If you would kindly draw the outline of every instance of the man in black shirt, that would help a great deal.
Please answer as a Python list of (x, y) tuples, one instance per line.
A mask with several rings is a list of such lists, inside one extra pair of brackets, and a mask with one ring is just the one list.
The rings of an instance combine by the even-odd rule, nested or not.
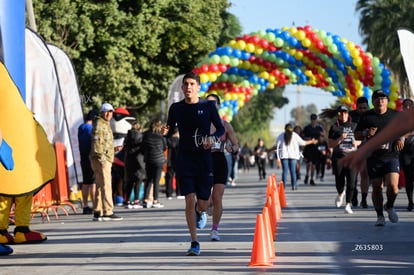
[[(349, 112), (349, 116), (351, 117), (351, 121), (357, 124), (364, 113), (369, 110), (369, 106), (368, 101), (366, 97), (359, 97), (356, 102), (356, 109)], [(368, 194), (369, 188), (369, 178), (366, 169), (364, 169), (359, 173), (360, 177), (361, 202), (360, 204), (362, 208), (367, 208), (368, 206), (367, 201), (366, 199)], [(357, 185), (358, 177), (356, 177), (355, 191), (354, 194), (352, 201), (353, 206), (357, 206), (358, 204), (358, 192)]]
[[(389, 219), (392, 223), (398, 222), (398, 216), (394, 208), (394, 203), (398, 193), (399, 167), (399, 152), (403, 149), (404, 142), (401, 138), (394, 141), (384, 143), (369, 156), (366, 163), (368, 175), (373, 188), (372, 193), (372, 198), (375, 209), (377, 213), (377, 219), (376, 226), (385, 226), (385, 219), (383, 214), (383, 210), (387, 211)], [(372, 100), (374, 108), (366, 112), (361, 118), (356, 129), (356, 135), (357, 139), (368, 140), (380, 132), (396, 115), (398, 111), (388, 110), (388, 96), (383, 90), (375, 90), (372, 96)], [(383, 206), (383, 195), (382, 193), (384, 182), (387, 187), (387, 202)]]
[[(310, 144), (304, 148), (303, 152), (304, 158), (306, 162), (306, 173), (304, 181), (307, 185), (309, 177), (309, 171), (310, 173), (310, 185), (315, 185), (314, 180), (314, 176), (316, 165), (318, 161), (318, 148), (316, 144)], [(317, 123), (317, 115), (315, 114), (310, 115), (311, 123), (304, 127), (303, 132), (302, 132), (304, 140), (309, 140), (314, 139), (319, 140), (320, 136), (324, 134), (324, 130), (321, 125)]]
[[(205, 100), (200, 99), (198, 95), (200, 88), (200, 77), (196, 74), (191, 72), (184, 75), (182, 83), (182, 89), (184, 96), (183, 100), (172, 104), (169, 109), (167, 126), (164, 126), (162, 132), (167, 138), (172, 136), (174, 127), (178, 127), (180, 137), (179, 142), (179, 148), (176, 160), (176, 173), (180, 188), (181, 193), (185, 196), (185, 209), (186, 219), (192, 242), (190, 247), (187, 252), (187, 256), (198, 256), (200, 253), (200, 246), (198, 241), (196, 228), (205, 228), (207, 218), (206, 211), (208, 207), (211, 190), (213, 183), (213, 162), (211, 152), (211, 145), (216, 141), (224, 134), (225, 130), (217, 109), (213, 101)], [(210, 135), (210, 129), (212, 123), (217, 131)]]

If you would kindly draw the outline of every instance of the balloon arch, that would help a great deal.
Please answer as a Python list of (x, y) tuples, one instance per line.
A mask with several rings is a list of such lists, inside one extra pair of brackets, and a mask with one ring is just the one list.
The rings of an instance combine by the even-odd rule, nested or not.
[(212, 93), (219, 95), (222, 100), (220, 115), (229, 121), (248, 100), (262, 91), (289, 84), (303, 85), (319, 88), (338, 97), (342, 103), (354, 109), (356, 99), (361, 96), (365, 96), (369, 101), (373, 90), (380, 88), (389, 95), (389, 108), (398, 110), (401, 106), (397, 84), (393, 81), (390, 71), (375, 57), (371, 53), (363, 51), (360, 46), (337, 35), (322, 30), (314, 29), (310, 26), (302, 27), (285, 27), (281, 29), (268, 29), (237, 37), (222, 47), (219, 47), (208, 55), (193, 71), (199, 75), (201, 80), (200, 97)]

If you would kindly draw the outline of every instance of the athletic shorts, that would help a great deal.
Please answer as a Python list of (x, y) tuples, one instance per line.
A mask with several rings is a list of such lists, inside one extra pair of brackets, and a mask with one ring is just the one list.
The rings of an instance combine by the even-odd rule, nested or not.
[(82, 170), (83, 180), (82, 184), (86, 184), (86, 185), (95, 183), (95, 176), (94, 171), (93, 171), (91, 166), (91, 162), (89, 158), (85, 159), (82, 158), (81, 161), (81, 166)]
[(216, 184), (226, 184), (228, 175), (228, 168), (226, 158), (223, 152), (214, 152), (212, 153), (213, 161), (213, 169), (214, 179), (213, 183)]
[(303, 151), (303, 155), (307, 163), (311, 162), (311, 163), (315, 164), (319, 161), (318, 160), (319, 153), (316, 145), (312, 144), (305, 146), (305, 147)]
[(375, 158), (369, 158), (367, 161), (367, 171), (370, 179), (381, 178), (390, 173), (399, 173), (400, 169), (399, 165), (399, 161), (398, 157), (396, 158), (387, 158), (383, 159)]
[(185, 196), (186, 195), (192, 193), (196, 194), (197, 199), (208, 200), (210, 196), (213, 183), (213, 164), (212, 157), (210, 152), (206, 153), (182, 153), (180, 152), (176, 159), (176, 174), (180, 187), (181, 194)]

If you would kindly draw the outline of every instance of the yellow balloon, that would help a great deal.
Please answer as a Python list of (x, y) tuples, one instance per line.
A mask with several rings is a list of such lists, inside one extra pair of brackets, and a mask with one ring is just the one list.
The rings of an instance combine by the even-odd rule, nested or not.
[(209, 78), (209, 76), (207, 74), (203, 73), (201, 74), (200, 75), (200, 82), (204, 83), (207, 82), (208, 82)]
[(398, 93), (396, 92), (391, 92), (389, 96), (391, 102), (392, 101), (396, 101), (399, 97)]
[(393, 92), (397, 92), (399, 87), (397, 83), (396, 82), (392, 82), (390, 86), (390, 91)]
[(241, 50), (244, 50), (246, 46), (246, 45), (245, 41), (241, 40), (240, 40), (238, 41), (237, 42), (237, 48)]
[(260, 76), (265, 79), (268, 80), (269, 77), (269, 73), (266, 71), (264, 71), (260, 73)]
[(292, 49), (294, 48), (290, 49), (287, 51), (291, 56), (295, 56), (296, 50), (297, 49)]
[(295, 56), (298, 60), (302, 60), (303, 58), (303, 53), (299, 51), (296, 51)]
[(255, 54), (260, 55), (263, 53), (263, 49), (261, 48), (255, 47), (255, 51), (254, 49)]
[(362, 59), (363, 58), (357, 57), (353, 59), (353, 63), (356, 67), (360, 67), (362, 64), (363, 63)]
[(245, 48), (246, 50), (247, 51), (253, 53), (255, 50), (255, 45), (251, 43), (247, 43)]
[(224, 96), (224, 100), (231, 100), (231, 94), (230, 93), (226, 93)]
[(293, 27), (292, 26), (289, 30), (290, 34), (294, 35), (298, 32), (297, 28)]
[(302, 40), (306, 37), (306, 35), (304, 31), (303, 30), (299, 30), (296, 34), (297, 39)]
[(306, 47), (308, 47), (312, 44), (311, 43), (310, 39), (306, 38), (302, 40), (302, 45)]
[(228, 44), (230, 47), (235, 48), (237, 47), (237, 41), (235, 40), (231, 40)]
[(311, 77), (313, 75), (312, 71), (308, 70), (307, 69), (304, 73), (306, 76)]
[(357, 89), (356, 94), (357, 97), (362, 97), (364, 94), (363, 90), (361, 89)]
[(259, 70), (259, 66), (256, 64), (251, 64), (251, 70), (254, 72), (258, 72)]
[(208, 77), (209, 81), (214, 82), (217, 80), (217, 74), (212, 72), (210, 72), (209, 74), (208, 72)]
[(353, 42), (349, 41), (346, 43), (346, 45), (349, 51), (353, 51), (351, 50), (355, 49), (355, 44)]
[(239, 67), (246, 69), (250, 69), (251, 65), (251, 63), (247, 61), (242, 61), (241, 64), (239, 62)]
[(388, 108), (393, 109), (397, 108), (396, 107), (396, 105), (395, 101), (389, 101), (388, 106)]

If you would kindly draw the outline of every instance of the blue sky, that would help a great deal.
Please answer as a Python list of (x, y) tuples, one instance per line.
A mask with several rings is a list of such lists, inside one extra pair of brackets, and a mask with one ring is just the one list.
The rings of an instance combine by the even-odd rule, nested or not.
[[(319, 29), (336, 34), (365, 48), (362, 44), (362, 39), (358, 32), (359, 20), (359, 16), (355, 11), (356, 0), (231, 0), (232, 6), (229, 11), (238, 17), (243, 29), (243, 33), (255, 32), (260, 30), (273, 29), (285, 27), (310, 25), (315, 29)], [(337, 99), (329, 93), (322, 90), (309, 87), (300, 87), (300, 101), (301, 105), (307, 105), (311, 103), (315, 103), (319, 110), (327, 107)], [(297, 87), (293, 85), (288, 85), (283, 95), (289, 98), (290, 103), (283, 108), (276, 111), (275, 118), (272, 124), (283, 125), (290, 119), (290, 113), (291, 109), (297, 106), (298, 98)]]

